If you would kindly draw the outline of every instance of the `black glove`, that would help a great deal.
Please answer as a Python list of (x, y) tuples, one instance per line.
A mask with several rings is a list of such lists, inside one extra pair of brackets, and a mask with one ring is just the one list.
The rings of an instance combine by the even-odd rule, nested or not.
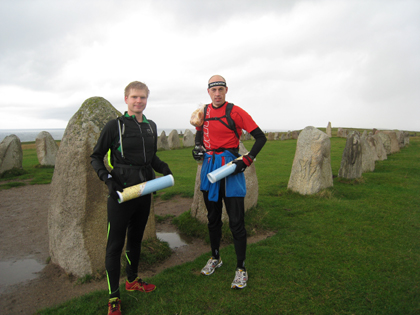
[(170, 169), (168, 168), (170, 167), (166, 165), (162, 170), (162, 174), (165, 176), (168, 175), (172, 175), (172, 173)]
[(192, 151), (193, 158), (197, 161), (199, 161), (203, 160), (205, 151), (205, 148), (201, 145), (196, 144)]
[(123, 191), (123, 187), (115, 181), (114, 181), (112, 177), (110, 177), (105, 180), (105, 184), (108, 186), (109, 194), (110, 197), (116, 200), (120, 199), (119, 198), (118, 193), (117, 195), (116, 191), (122, 192)]
[(233, 174), (231, 175), (235, 175), (237, 174), (245, 171), (247, 167), (251, 165), (253, 161), (253, 157), (249, 155), (244, 155), (242, 159), (238, 160), (234, 160), (232, 163), (236, 164), (236, 168)]

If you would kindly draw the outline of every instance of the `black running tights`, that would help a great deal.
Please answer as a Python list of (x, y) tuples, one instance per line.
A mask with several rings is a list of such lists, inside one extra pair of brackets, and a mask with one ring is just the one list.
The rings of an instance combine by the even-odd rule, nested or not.
[(238, 261), (244, 261), (246, 257), (246, 251), (247, 241), (244, 217), (245, 210), (244, 203), (244, 197), (225, 197), (225, 180), (222, 178), (219, 193), (219, 198), (217, 202), (209, 201), (208, 196), (208, 191), (203, 191), (203, 195), (208, 214), (207, 213), (208, 221), (208, 225), (210, 240), (212, 251), (219, 250), (222, 233), (222, 209), (223, 207), (222, 200), (224, 201), (229, 219), (229, 226), (233, 237), (235, 250)]
[(105, 263), (107, 274), (110, 298), (116, 297), (120, 297), (119, 289), (120, 267), (121, 254), (124, 246), (125, 238), (127, 237), (126, 251), (127, 269), (126, 267), (128, 281), (132, 281), (137, 277), (139, 260), (141, 249), (141, 244), (145, 228), (149, 217), (151, 202), (151, 194), (119, 204), (116, 200), (108, 197), (108, 231), (106, 253)]

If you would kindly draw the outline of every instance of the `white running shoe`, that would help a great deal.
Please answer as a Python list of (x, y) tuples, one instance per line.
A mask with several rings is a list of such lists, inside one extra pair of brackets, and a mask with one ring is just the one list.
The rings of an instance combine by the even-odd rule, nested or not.
[(220, 267), (224, 264), (223, 263), (220, 256), (219, 259), (215, 259), (212, 257), (211, 257), (201, 271), (201, 274), (206, 275), (212, 275), (210, 274), (214, 273), (215, 269)]
[(241, 289), (245, 288), (247, 285), (248, 275), (247, 271), (239, 268), (237, 268), (235, 272), (235, 277), (231, 285), (231, 288), (234, 289), (236, 288)]

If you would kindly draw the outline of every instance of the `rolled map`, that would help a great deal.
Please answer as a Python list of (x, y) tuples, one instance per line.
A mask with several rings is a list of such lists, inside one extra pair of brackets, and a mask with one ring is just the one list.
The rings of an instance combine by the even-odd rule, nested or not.
[[(235, 165), (232, 161), (207, 174), (208, 179), (212, 184), (230, 175), (234, 172), (236, 168), (236, 163)], [(243, 156), (241, 156), (234, 160), (241, 160)]]
[(121, 203), (125, 202), (129, 200), (137, 198), (143, 195), (146, 195), (162, 189), (170, 187), (174, 185), (174, 179), (172, 175), (169, 175), (158, 178), (136, 185), (125, 188), (122, 192), (117, 191), (119, 198), (118, 202)]

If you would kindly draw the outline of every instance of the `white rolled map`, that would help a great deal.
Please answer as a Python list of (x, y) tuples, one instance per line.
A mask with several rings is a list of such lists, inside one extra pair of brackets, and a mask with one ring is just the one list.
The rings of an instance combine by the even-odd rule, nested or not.
[(119, 198), (118, 203), (122, 203), (135, 198), (155, 192), (155, 191), (170, 187), (174, 185), (174, 179), (172, 175), (169, 175), (158, 178), (136, 185), (125, 188), (122, 192), (117, 191)]
[(236, 164), (230, 163), (229, 163), (207, 174), (208, 179), (212, 184), (230, 175), (234, 172), (236, 168)]
[[(236, 164), (234, 164), (232, 160), (231, 162), (230, 162), (211, 172), (206, 175), (208, 179), (212, 184), (230, 175), (234, 172), (236, 168)], [(241, 160), (243, 156), (241, 156), (234, 160)]]

